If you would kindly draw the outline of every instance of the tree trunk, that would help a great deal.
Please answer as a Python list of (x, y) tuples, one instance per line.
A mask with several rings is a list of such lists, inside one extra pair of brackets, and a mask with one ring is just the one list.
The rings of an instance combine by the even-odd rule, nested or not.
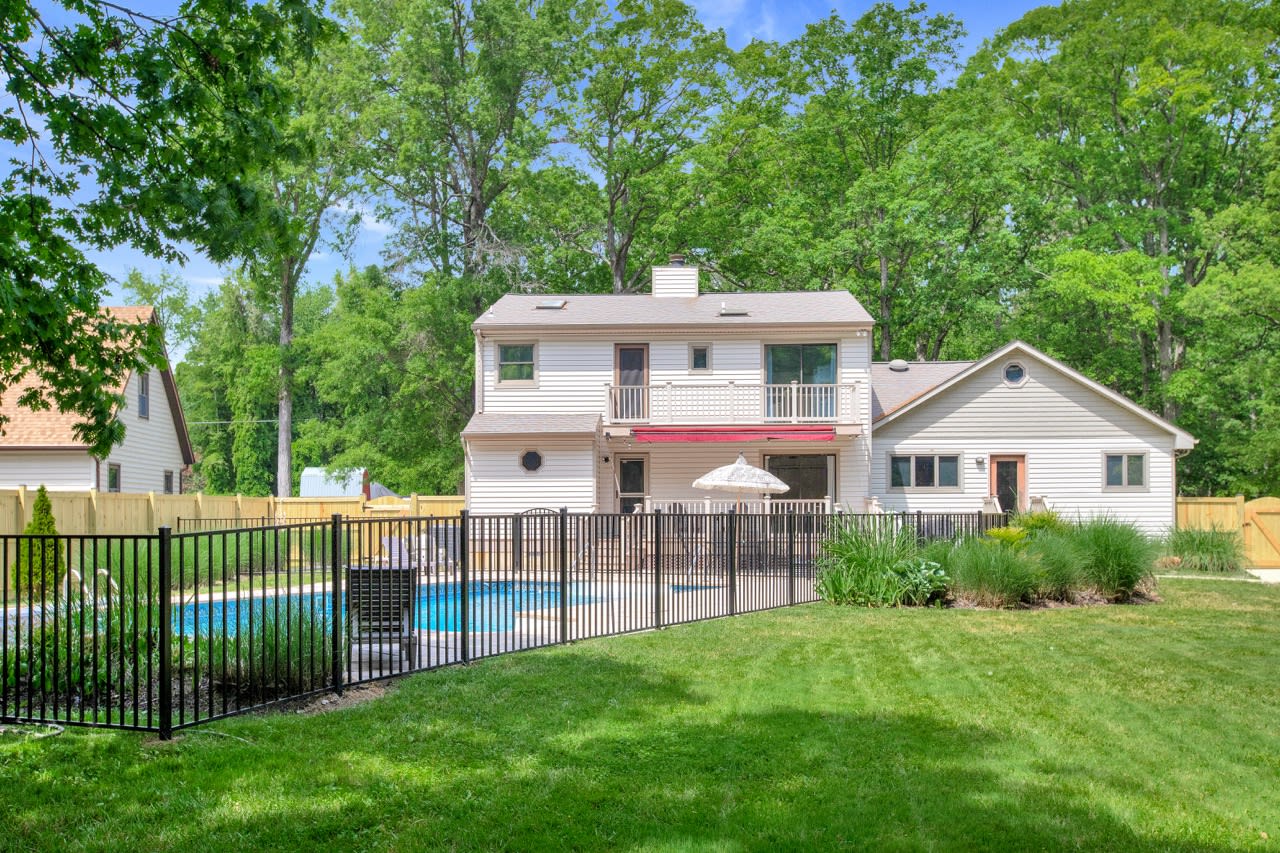
[(294, 290), (290, 259), (285, 258), (281, 265), (281, 310), (279, 340), (280, 369), (279, 374), (277, 463), (276, 496), (281, 497), (291, 497), (292, 475), (292, 390), (293, 372), (291, 360)]

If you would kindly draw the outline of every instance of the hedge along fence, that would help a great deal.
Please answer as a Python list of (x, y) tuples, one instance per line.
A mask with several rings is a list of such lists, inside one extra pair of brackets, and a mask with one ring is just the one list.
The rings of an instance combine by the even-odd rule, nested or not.
[[(230, 522), (219, 526), (235, 526), (235, 521), (268, 518), (279, 521), (302, 519), (328, 518), (335, 513), (351, 517), (437, 516), (456, 515), (463, 507), (464, 498), (457, 496), (410, 496), (406, 498), (383, 498), (367, 502), (360, 498), (289, 498), (204, 495), (200, 493), (174, 495), (151, 493), (112, 493), (92, 491), (48, 491), (59, 532), (68, 535), (124, 534), (150, 534), (163, 525), (178, 530), (180, 520), (218, 519)], [(20, 488), (0, 490), (0, 535), (19, 534), (30, 520), (37, 489)]]

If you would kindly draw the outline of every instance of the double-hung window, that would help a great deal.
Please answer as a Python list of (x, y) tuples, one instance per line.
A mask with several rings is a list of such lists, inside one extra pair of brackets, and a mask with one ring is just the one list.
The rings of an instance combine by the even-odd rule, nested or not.
[(890, 487), (902, 489), (909, 488), (959, 488), (959, 455), (930, 455), (896, 455), (890, 457)]
[(533, 382), (535, 378), (535, 344), (499, 344), (497, 348), (498, 356), (498, 382)]
[(1147, 455), (1143, 453), (1107, 453), (1104, 457), (1104, 489), (1145, 489), (1147, 485)]

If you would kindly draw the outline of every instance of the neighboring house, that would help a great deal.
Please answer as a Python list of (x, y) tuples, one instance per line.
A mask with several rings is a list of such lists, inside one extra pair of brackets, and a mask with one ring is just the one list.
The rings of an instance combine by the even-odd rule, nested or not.
[[(475, 512), (517, 512), (536, 507), (566, 507), (575, 512), (628, 512), (640, 508), (697, 511), (736, 506), (737, 496), (693, 490), (692, 480), (742, 454), (792, 486), (769, 505), (817, 512), (835, 506), (858, 513), (869, 509), (977, 512), (994, 505), (1025, 508), (1037, 497), (1065, 515), (1110, 513), (1156, 531), (1174, 523), (1174, 457), (1194, 446), (1193, 437), (1022, 342), (1011, 344), (977, 362), (871, 363), (872, 318), (848, 292), (699, 293), (698, 268), (677, 263), (655, 269), (649, 295), (505, 295), (474, 322), (476, 354), (476, 413), (464, 431), (467, 506)], [(763, 509), (759, 496), (747, 495), (749, 509)]]
[[(123, 402), (116, 414), (125, 426), (125, 437), (103, 460), (92, 456), (73, 430), (79, 416), (58, 411), (33, 411), (15, 404), (20, 394), (29, 386), (29, 379), (0, 393), (0, 411), (9, 419), (0, 438), (0, 488), (37, 487), (42, 484), (52, 491), (81, 491), (95, 489), (106, 492), (177, 493), (181, 490), (181, 474), (184, 467), (195, 461), (171, 370), (152, 369), (131, 373), (123, 384)], [(117, 318), (132, 323), (157, 322), (153, 307), (115, 307), (106, 309)]]

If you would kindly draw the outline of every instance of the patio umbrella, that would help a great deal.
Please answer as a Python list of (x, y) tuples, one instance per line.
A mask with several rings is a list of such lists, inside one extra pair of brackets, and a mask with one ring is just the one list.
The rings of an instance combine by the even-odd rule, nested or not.
[(751, 465), (747, 463), (743, 454), (739, 453), (737, 460), (732, 464), (719, 467), (700, 477), (692, 483), (693, 487), (699, 489), (734, 492), (737, 496), (740, 507), (742, 493), (780, 494), (789, 491), (789, 486), (779, 478), (767, 471)]

